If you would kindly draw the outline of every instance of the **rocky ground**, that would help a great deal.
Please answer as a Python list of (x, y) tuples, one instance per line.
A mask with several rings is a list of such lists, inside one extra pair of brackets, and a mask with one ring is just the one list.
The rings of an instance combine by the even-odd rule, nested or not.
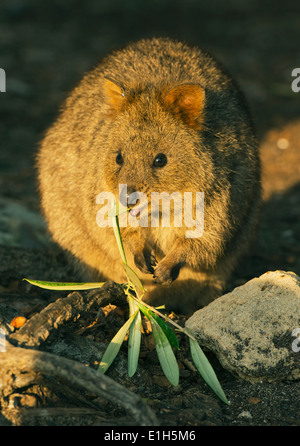
[[(220, 59), (239, 82), (249, 101), (260, 141), (263, 170), (264, 203), (259, 232), (250, 254), (239, 266), (228, 286), (228, 291), (270, 270), (293, 271), (300, 276), (300, 93), (291, 91), (292, 69), (299, 66), (300, 2), (251, 1), (225, 3), (217, 0), (204, 4), (191, 0), (184, 2), (164, 0), (154, 3), (88, 0), (84, 3), (74, 0), (67, 1), (3, 0), (0, 9), (0, 67), (5, 69), (7, 77), (7, 93), (0, 93), (0, 130), (1, 138), (0, 173), (0, 313), (9, 319), (19, 315), (29, 318), (65, 294), (39, 290), (21, 281), (23, 277), (51, 280), (75, 280), (63, 253), (50, 243), (39, 215), (39, 203), (35, 180), (34, 159), (38, 142), (56, 114), (60, 103), (86, 70), (93, 66), (105, 54), (131, 40), (156, 35), (175, 37), (203, 47)], [(300, 424), (299, 381), (265, 382), (251, 383), (236, 377), (224, 369), (212, 353), (207, 354), (231, 403), (229, 407), (218, 400), (193, 369), (188, 354), (186, 342), (183, 338), (178, 358), (181, 372), (180, 385), (174, 388), (168, 384), (160, 369), (150, 336), (145, 334), (138, 376), (130, 380), (126, 375), (126, 349), (122, 351), (119, 360), (109, 373), (112, 378), (139, 397), (152, 409), (161, 425), (178, 426), (219, 425), (276, 425), (291, 426)], [(41, 369), (33, 376), (2, 393), (0, 424), (66, 425), (70, 424), (129, 425), (135, 423), (122, 406), (105, 401), (91, 389), (87, 393), (62, 386), (62, 376), (45, 383)], [(97, 319), (97, 308), (75, 321), (70, 319), (47, 339), (40, 348), (44, 352), (63, 356), (94, 367), (104, 346), (126, 319), (126, 310), (114, 306), (105, 308), (102, 319)]]

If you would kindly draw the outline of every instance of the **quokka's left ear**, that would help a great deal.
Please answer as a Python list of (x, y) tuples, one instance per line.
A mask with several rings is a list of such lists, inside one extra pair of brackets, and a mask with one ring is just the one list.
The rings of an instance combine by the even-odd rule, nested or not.
[(173, 87), (162, 96), (162, 102), (165, 108), (188, 125), (198, 130), (201, 129), (203, 118), (203, 111), (205, 103), (205, 92), (204, 88), (197, 84), (189, 83), (185, 83)]
[(125, 91), (122, 85), (111, 79), (105, 76), (104, 81), (104, 86), (103, 84), (105, 98), (109, 104), (111, 109), (112, 114), (117, 113), (120, 111), (123, 105), (125, 98)]

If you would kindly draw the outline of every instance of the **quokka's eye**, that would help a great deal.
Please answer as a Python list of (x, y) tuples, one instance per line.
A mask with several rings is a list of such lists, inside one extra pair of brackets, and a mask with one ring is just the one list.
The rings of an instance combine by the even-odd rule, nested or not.
[(161, 153), (155, 157), (153, 164), (154, 167), (164, 167), (167, 163), (167, 158), (165, 154)]
[(119, 165), (123, 165), (124, 161), (122, 156), (120, 152), (119, 152), (116, 157), (116, 163)]

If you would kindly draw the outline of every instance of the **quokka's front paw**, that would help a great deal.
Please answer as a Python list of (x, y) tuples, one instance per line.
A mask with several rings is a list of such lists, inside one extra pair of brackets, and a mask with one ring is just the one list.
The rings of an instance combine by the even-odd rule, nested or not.
[(139, 269), (142, 272), (148, 274), (152, 274), (154, 273), (154, 269), (157, 263), (157, 261), (153, 253), (147, 250), (143, 250), (145, 251), (139, 252), (134, 254), (134, 260), (135, 264)]
[(154, 278), (154, 282), (159, 284), (163, 286), (169, 286), (175, 280), (176, 280), (179, 274), (182, 263), (178, 264), (171, 264), (167, 261), (164, 260), (160, 261), (155, 269), (153, 276)]

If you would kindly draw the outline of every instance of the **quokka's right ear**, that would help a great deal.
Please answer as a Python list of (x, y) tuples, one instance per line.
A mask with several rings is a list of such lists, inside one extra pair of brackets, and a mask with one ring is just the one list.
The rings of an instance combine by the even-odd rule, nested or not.
[(203, 113), (205, 102), (205, 92), (204, 88), (197, 84), (189, 83), (183, 83), (185, 84), (180, 84), (172, 88), (163, 96), (162, 101), (166, 109), (186, 123), (189, 126), (198, 130), (201, 129), (203, 118)]
[(112, 114), (116, 113), (120, 111), (123, 105), (125, 98), (125, 91), (123, 86), (119, 83), (114, 80), (110, 79), (109, 77), (105, 77), (104, 80), (104, 94), (111, 108)]

